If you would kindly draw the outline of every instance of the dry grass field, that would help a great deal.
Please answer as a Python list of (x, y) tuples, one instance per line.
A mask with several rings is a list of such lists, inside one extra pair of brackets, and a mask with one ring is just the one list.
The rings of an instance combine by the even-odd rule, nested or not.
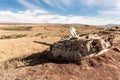
[(94, 26), (88, 26), (78, 25), (76, 28), (78, 34), (95, 33), (97, 33), (103, 36), (106, 35), (110, 34), (110, 33), (115, 35), (114, 44), (112, 48), (107, 53), (107, 54), (99, 56), (95, 58), (86, 59), (81, 61), (81, 64), (71, 63), (65, 62), (53, 61), (48, 59), (47, 55), (42, 55), (42, 53), (47, 53), (47, 50), (48, 52), (50, 46), (42, 44), (40, 43), (44, 42), (50, 44), (52, 44), (62, 39), (62, 38), (69, 37), (70, 33), (69, 34), (69, 29), (70, 25), (52, 24), (7, 24), (5, 25), (0, 25), (0, 80), (120, 80), (120, 52), (113, 50), (113, 48), (120, 48), (120, 27), (106, 28)]

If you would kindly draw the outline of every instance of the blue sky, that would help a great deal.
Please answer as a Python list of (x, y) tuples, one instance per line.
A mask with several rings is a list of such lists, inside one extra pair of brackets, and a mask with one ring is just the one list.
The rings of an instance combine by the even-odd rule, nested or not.
[(120, 0), (0, 0), (0, 22), (12, 22), (29, 23), (75, 23), (96, 25), (111, 24), (109, 23), (119, 24), (120, 22), (120, 4)]

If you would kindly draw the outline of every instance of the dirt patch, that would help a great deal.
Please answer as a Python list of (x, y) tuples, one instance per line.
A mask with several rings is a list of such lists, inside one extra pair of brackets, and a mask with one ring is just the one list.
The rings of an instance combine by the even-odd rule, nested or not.
[[(65, 80), (119, 80), (120, 78), (120, 67), (119, 63), (120, 59), (119, 60), (120, 54), (115, 52), (111, 50), (107, 53), (107, 54), (99, 56), (94, 58), (94, 57), (92, 58), (81, 60), (81, 64), (78, 65), (78, 64), (71, 62), (67, 63), (69, 62), (63, 62), (51, 61), (47, 58), (46, 57), (45, 55), (40, 55), (38, 56), (40, 57), (36, 58), (32, 56), (31, 59), (33, 59), (34, 64), (33, 64), (26, 69), (25, 73), (20, 76), (17, 77), (17, 79), (25, 79), (30, 80), (28, 79), (33, 80), (33, 79), (35, 80), (39, 79), (44, 80), (44, 79), (49, 80), (62, 80), (60, 79)], [(29, 63), (31, 64), (31, 60)]]
[(11, 76), (9, 76), (13, 79), (22, 80), (24, 79), (29, 80), (38, 80), (36, 79), (45, 80), (78, 80), (119, 80), (120, 78), (120, 53), (117, 52), (113, 50), (113, 48), (118, 47), (120, 47), (119, 46), (115, 44), (107, 53), (97, 57), (88, 58), (86, 59), (82, 59), (79, 64), (74, 62), (70, 62), (66, 61), (58, 60), (53, 59), (50, 54), (48, 49), (44, 51), (41, 53), (37, 53), (29, 56), (23, 59), (25, 62), (25, 66), (21, 66), (17, 67), (14, 71), (13, 69), (12, 72), (17, 71), (18, 71), (17, 75)]
[[(16, 39), (2, 40), (0, 40), (0, 45), (2, 45), (0, 49), (0, 61), (6, 61), (2, 64), (0, 64), (0, 66), (2, 66), (5, 68), (0, 68), (0, 80), (119, 80), (120, 78), (120, 53), (117, 51), (112, 49), (116, 48), (120, 48), (119, 37), (118, 33), (117, 36), (114, 41), (114, 45), (113, 46), (107, 53), (100, 56), (84, 59), (80, 60), (80, 62), (74, 62), (76, 61), (70, 62), (59, 59), (55, 59), (50, 55), (49, 48), (48, 46), (53, 43), (59, 40), (63, 35), (64, 34), (68, 34), (69, 30), (69, 28), (60, 27), (56, 27), (56, 25), (51, 27), (47, 27), (50, 26), (52, 25), (40, 25), (39, 25), (32, 28), (32, 31), (23, 31), (25, 32), (19, 31), (15, 32), (11, 31), (4, 31), (0, 30), (1, 34), (0, 32), (1, 35), (20, 34), (26, 34), (31, 37), (29, 37)], [(78, 26), (77, 30), (80, 34), (85, 33), (91, 33), (92, 31), (96, 32), (96, 28), (81, 27), (79, 28)], [(40, 43), (35, 43), (35, 41), (40, 42), (42, 42), (42, 44)], [(44, 27), (45, 26), (48, 28), (46, 30)], [(49, 36), (47, 37), (41, 37), (43, 36)], [(19, 56), (25, 56), (23, 57), (19, 58), (21, 57)], [(55, 37), (58, 36), (60, 37)]]

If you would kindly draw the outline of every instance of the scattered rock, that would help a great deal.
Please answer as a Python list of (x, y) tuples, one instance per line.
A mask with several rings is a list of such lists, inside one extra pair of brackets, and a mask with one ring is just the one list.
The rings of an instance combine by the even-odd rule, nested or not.
[(118, 48), (113, 48), (114, 51), (120, 52), (120, 49)]

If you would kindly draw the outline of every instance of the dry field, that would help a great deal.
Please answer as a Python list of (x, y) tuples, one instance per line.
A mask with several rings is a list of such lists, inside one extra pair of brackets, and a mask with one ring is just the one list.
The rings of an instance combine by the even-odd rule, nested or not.
[(120, 52), (113, 49), (116, 48), (120, 48), (120, 29), (119, 27), (111, 28), (107, 29), (107, 28), (92, 26), (82, 26), (80, 25), (76, 27), (77, 33), (80, 34), (93, 33), (97, 33), (103, 36), (110, 34), (110, 33), (115, 35), (114, 44), (112, 48), (106, 54), (93, 58), (83, 60), (82, 59), (80, 64), (77, 64), (73, 62), (63, 62), (52, 60), (49, 59), (47, 54), (49, 53), (49, 46), (47, 45), (41, 44), (44, 42), (49, 44), (53, 44), (54, 42), (58, 41), (63, 38), (68, 37), (69, 37), (69, 26), (71, 25), (50, 24), (14, 24), (16, 25), (11, 24), (8, 24), (4, 25), (0, 25), (0, 75), (0, 80), (120, 80)]

